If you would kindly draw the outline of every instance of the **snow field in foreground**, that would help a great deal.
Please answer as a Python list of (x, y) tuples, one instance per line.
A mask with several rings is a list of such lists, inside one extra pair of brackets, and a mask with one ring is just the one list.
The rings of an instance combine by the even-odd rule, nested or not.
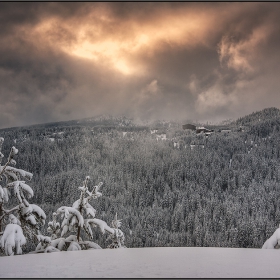
[(65, 251), (53, 253), (20, 255), (0, 258), (0, 278), (9, 277), (19, 278), (28, 277), (45, 277), (43, 278), (65, 277), (69, 278), (78, 277), (98, 278), (102, 277), (111, 278), (176, 278), (180, 277), (187, 278), (198, 278), (202, 277), (207, 278), (229, 278), (278, 278), (280, 275), (280, 267), (279, 263), (280, 255), (280, 250), (245, 249), (233, 248), (189, 247), (156, 247), (152, 248), (136, 248), (118, 249), (88, 250), (68, 252)]

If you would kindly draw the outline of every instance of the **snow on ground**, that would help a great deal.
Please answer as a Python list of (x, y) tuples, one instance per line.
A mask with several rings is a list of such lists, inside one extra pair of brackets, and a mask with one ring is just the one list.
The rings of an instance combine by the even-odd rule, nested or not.
[(3, 278), (32, 278), (37, 277), (52, 278), (56, 277), (75, 278), (142, 278), (278, 278), (280, 274), (280, 269), (279, 260), (280, 250), (244, 249), (231, 248), (191, 247), (157, 247), (152, 248), (137, 248), (94, 250), (49, 253), (41, 254), (31, 254), (6, 257), (0, 257), (0, 277)]

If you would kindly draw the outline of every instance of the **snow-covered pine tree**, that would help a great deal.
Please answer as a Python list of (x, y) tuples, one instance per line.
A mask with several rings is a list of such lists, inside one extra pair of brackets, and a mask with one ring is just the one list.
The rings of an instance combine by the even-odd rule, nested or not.
[(48, 223), (48, 226), (47, 231), (52, 234), (51, 237), (52, 240), (58, 238), (58, 234), (60, 233), (60, 223), (56, 221), (57, 214), (55, 211), (53, 214), (53, 219), (52, 221)]
[(265, 242), (262, 247), (262, 249), (279, 249), (280, 243), (280, 224), (279, 226), (272, 235), (272, 236), (268, 238)]
[(123, 232), (118, 228), (121, 226), (121, 220), (118, 220), (117, 218), (117, 214), (116, 212), (115, 218), (112, 222), (111, 224), (113, 229), (114, 229), (114, 233), (109, 235), (108, 239), (106, 240), (111, 240), (112, 242), (112, 244), (108, 245), (107, 249), (108, 248), (112, 249), (121, 248), (126, 248), (126, 246), (124, 246), (124, 240), (125, 240)]
[[(38, 206), (34, 204), (30, 204), (27, 200), (33, 196), (33, 189), (22, 180), (31, 180), (33, 175), (33, 174), (23, 170), (11, 166), (16, 164), (14, 157), (18, 154), (18, 150), (13, 146), (10, 151), (7, 161), (4, 165), (0, 165), (0, 178), (2, 185), (0, 185), (0, 225), (1, 247), (4, 251), (6, 255), (10, 256), (16, 254), (22, 254), (22, 246), (26, 244), (26, 235), (31, 239), (40, 234), (39, 227), (39, 223), (44, 224), (45, 222), (46, 216), (43, 210)], [(10, 192), (11, 188), (19, 204), (9, 210), (3, 207), (9, 202)], [(4, 156), (1, 152), (4, 138), (0, 137), (0, 164)], [(1, 230), (4, 226), (4, 231)]]
[[(103, 234), (106, 232), (110, 233), (111, 238), (113, 242), (108, 248), (125, 248), (124, 243), (124, 234), (119, 228), (121, 224), (117, 217), (112, 221), (112, 229), (105, 221), (95, 218), (96, 211), (90, 203), (89, 203), (91, 199), (96, 199), (102, 195), (99, 191), (103, 183), (99, 183), (98, 185), (94, 186), (91, 192), (88, 189), (89, 176), (87, 176), (83, 183), (83, 186), (78, 188), (81, 191), (80, 198), (73, 203), (72, 207), (63, 206), (57, 209), (57, 210), (53, 215), (53, 221), (49, 222), (47, 231), (52, 234), (51, 238), (46, 236), (38, 235), (39, 244), (38, 244), (34, 253), (53, 252), (65, 250), (69, 251), (95, 249), (102, 249), (100, 246), (92, 241), (83, 241), (81, 237), (81, 230), (83, 230), (89, 238), (91, 240), (93, 239), (92, 227), (98, 226)], [(61, 215), (62, 220), (61, 225), (57, 220), (57, 215)], [(56, 236), (61, 232), (59, 238)], [(66, 238), (66, 234), (71, 234)]]

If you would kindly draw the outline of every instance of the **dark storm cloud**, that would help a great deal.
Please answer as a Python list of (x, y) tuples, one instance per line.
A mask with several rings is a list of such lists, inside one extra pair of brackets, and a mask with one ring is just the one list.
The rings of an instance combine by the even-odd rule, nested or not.
[(125, 114), (139, 118), (190, 119), (198, 119), (207, 121), (234, 118), (270, 106), (280, 106), (279, 89), (279, 69), (280, 25), (279, 21), (280, 3), (195, 3), (147, 2), (109, 3), (49, 2), (39, 3), (1, 2), (0, 7), (0, 79), (1, 109), (0, 127), (13, 126), (88, 117), (103, 113), (118, 114)]

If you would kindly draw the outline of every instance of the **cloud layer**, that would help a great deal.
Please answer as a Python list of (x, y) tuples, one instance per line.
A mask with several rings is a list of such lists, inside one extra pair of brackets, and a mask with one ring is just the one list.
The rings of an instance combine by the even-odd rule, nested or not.
[(0, 6), (0, 79), (1, 109), (0, 127), (16, 126), (88, 117), (100, 114), (126, 115), (141, 118), (187, 119), (213, 121), (237, 117), (270, 106), (280, 107), (279, 84), (279, 72), (280, 24), (279, 19), (280, 3), (241, 3), (215, 3), (129, 2), (93, 3), (66, 2), (54, 3), (48, 2), (40, 3), (2, 2)]

